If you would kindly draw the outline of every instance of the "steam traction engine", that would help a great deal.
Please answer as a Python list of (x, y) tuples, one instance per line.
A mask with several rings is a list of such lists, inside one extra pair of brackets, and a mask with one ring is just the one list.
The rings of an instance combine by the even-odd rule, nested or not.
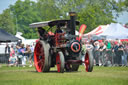
[[(40, 37), (39, 41), (36, 44), (34, 51), (34, 61), (35, 67), (38, 73), (39, 72), (49, 72), (51, 67), (55, 67), (56, 64), (57, 70), (57, 71), (62, 73), (65, 71), (77, 71), (79, 67), (79, 65), (83, 63), (85, 64), (85, 68), (87, 72), (91, 72), (93, 69), (93, 58), (92, 51), (90, 50), (87, 51), (84, 57), (85, 57), (84, 61), (83, 61), (80, 59), (81, 55), (82, 44), (81, 38), (84, 31), (86, 27), (86, 25), (82, 25), (80, 28), (79, 35), (75, 35), (75, 26), (80, 24), (79, 23), (78, 21), (75, 21), (75, 16), (77, 15), (73, 12), (70, 12), (70, 20), (60, 20), (50, 21), (34, 23), (30, 24), (30, 27), (34, 28), (38, 28), (39, 37)], [(57, 31), (55, 33), (51, 32), (52, 30), (56, 27), (57, 27)], [(47, 27), (45, 26), (49, 27), (49, 30), (46, 31), (46, 30), (41, 27)], [(49, 31), (50, 29), (51, 31)]]

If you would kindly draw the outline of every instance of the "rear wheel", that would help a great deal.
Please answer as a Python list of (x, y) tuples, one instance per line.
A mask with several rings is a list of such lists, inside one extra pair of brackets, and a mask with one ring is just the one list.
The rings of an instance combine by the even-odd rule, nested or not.
[(61, 51), (57, 53), (56, 58), (57, 71), (61, 73), (65, 72), (64, 71), (65, 62), (63, 53)]
[(94, 63), (93, 61), (93, 57), (92, 50), (88, 50), (85, 55), (85, 67), (87, 72), (92, 72)]
[(48, 43), (44, 41), (38, 41), (36, 44), (34, 52), (34, 61), (35, 67), (38, 73), (39, 72), (48, 72), (50, 69), (50, 64), (51, 60), (50, 62), (49, 49), (50, 47)]

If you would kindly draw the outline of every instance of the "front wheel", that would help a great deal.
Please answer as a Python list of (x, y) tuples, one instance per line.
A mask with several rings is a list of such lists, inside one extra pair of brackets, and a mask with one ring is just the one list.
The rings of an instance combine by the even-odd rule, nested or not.
[(92, 72), (94, 63), (92, 50), (88, 50), (85, 55), (85, 66), (86, 72)]
[(61, 51), (57, 53), (56, 58), (57, 71), (61, 73), (65, 72), (64, 71), (65, 62), (63, 53)]

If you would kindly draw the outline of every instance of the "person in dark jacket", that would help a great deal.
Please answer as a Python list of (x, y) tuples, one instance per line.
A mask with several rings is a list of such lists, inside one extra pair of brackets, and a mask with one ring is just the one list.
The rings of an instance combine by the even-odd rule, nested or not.
[(118, 50), (119, 46), (118, 42), (115, 42), (113, 48), (113, 52), (115, 53), (114, 60), (114, 65), (117, 65), (118, 63), (117, 64), (118, 60)]
[(5, 49), (5, 54), (10, 54), (10, 48), (7, 42)]
[(8, 62), (9, 59), (10, 53), (10, 48), (7, 42), (5, 49), (5, 56), (7, 60), (6, 63), (9, 64), (9, 60)]
[(122, 57), (124, 53), (124, 47), (122, 43), (120, 41), (118, 49), (118, 57), (117, 62), (120, 67), (122, 64)]

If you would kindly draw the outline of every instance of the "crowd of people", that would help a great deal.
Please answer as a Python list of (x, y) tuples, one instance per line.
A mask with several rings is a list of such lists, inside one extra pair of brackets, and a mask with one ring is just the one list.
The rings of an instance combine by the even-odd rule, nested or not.
[(94, 65), (101, 66), (128, 66), (128, 61), (127, 63), (128, 59), (128, 42), (126, 41), (122, 42), (119, 40), (98, 40), (94, 41), (87, 41), (83, 43), (83, 48), (86, 48), (83, 50), (86, 50), (91, 49), (93, 53), (94, 59)]
[[(82, 47), (82, 54), (81, 58), (86, 52), (86, 50), (92, 50), (92, 51), (94, 58), (94, 65), (99, 66), (128, 66), (128, 42), (126, 41), (122, 42), (118, 40), (98, 40), (94, 41), (87, 41), (83, 42)], [(29, 65), (29, 67), (32, 67), (33, 63), (34, 51), (34, 44), (32, 45), (28, 45), (24, 46), (24, 44), (17, 45), (13, 45), (13, 44), (9, 47), (8, 43), (5, 48), (5, 54), (9, 53), (10, 55), (8, 65), (11, 66), (21, 66), (25, 67), (26, 65), (26, 61)]]
[(29, 65), (29, 67), (32, 67), (33, 63), (34, 49), (34, 45), (28, 45), (24, 46), (24, 44), (16, 45), (12, 44), (9, 48), (9, 46), (7, 43), (5, 49), (5, 54), (9, 54), (8, 66), (21, 66), (25, 67), (26, 65), (26, 61)]

